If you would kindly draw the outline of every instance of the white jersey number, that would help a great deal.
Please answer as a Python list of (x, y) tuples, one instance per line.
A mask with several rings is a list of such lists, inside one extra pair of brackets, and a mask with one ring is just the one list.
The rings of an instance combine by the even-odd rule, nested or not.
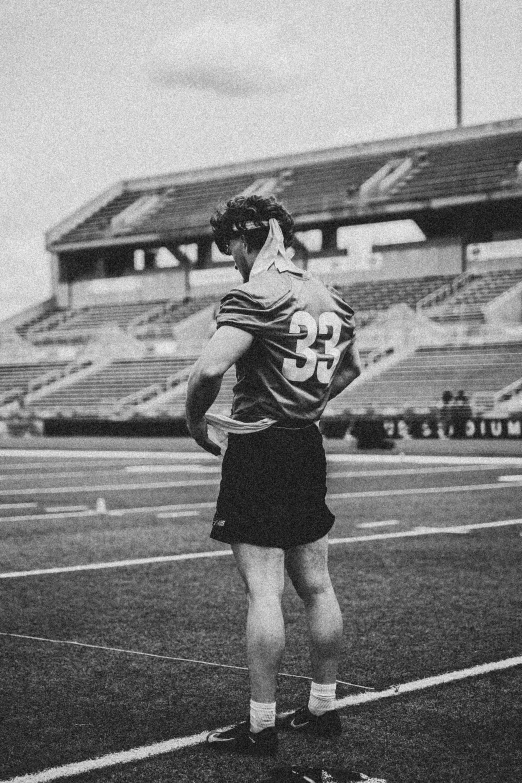
[[(299, 335), (296, 342), (296, 353), (305, 360), (304, 365), (298, 366), (296, 359), (284, 358), (282, 371), (284, 376), (290, 381), (301, 382), (308, 380), (317, 370), (317, 378), (320, 383), (329, 384), (340, 357), (340, 352), (337, 346), (341, 335), (342, 321), (335, 312), (322, 312), (317, 323), (312, 315), (305, 311), (296, 311), (291, 319), (289, 333)], [(324, 338), (324, 353), (319, 353), (311, 348), (319, 337)]]

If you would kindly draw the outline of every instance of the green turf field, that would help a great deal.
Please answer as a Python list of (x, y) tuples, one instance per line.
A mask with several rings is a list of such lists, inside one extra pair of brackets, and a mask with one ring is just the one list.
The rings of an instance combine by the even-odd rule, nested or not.
[[(195, 783), (259, 781), (275, 766), (285, 763), (348, 767), (396, 783), (518, 783), (522, 780), (521, 721), (522, 634), (521, 630), (522, 454), (510, 449), (505, 457), (356, 454), (343, 443), (329, 442), (329, 503), (337, 518), (330, 552), (331, 572), (345, 618), (345, 643), (339, 678), (355, 686), (338, 685), (344, 734), (333, 742), (283, 734), (276, 760), (258, 760), (217, 753), (203, 744), (204, 732), (246, 718), (249, 692), (243, 638), (246, 601), (228, 549), (207, 538), (221, 463), (187, 442), (105, 444), (68, 442), (74, 450), (33, 450), (21, 441), (0, 452), (1, 732), (0, 781), (34, 782), (56, 780)], [(287, 648), (279, 684), (278, 710), (286, 710), (306, 701), (309, 675), (305, 627), (297, 596), (286, 586)], [(357, 695), (374, 694), (372, 702), (357, 704)]]

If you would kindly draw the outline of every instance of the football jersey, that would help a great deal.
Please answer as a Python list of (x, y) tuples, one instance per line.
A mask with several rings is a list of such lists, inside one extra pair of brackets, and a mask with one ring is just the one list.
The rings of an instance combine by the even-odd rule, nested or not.
[(354, 338), (354, 312), (340, 296), (311, 275), (296, 267), (291, 271), (280, 272), (273, 266), (267, 270), (252, 276), (249, 281), (238, 286), (222, 298), (217, 317), (217, 326), (229, 325), (249, 332), (254, 338), (252, 345), (236, 364), (236, 384), (233, 391), (232, 417), (241, 421), (250, 422), (269, 417), (292, 426), (301, 426), (318, 420), (328, 400), (330, 386), (335, 370)]

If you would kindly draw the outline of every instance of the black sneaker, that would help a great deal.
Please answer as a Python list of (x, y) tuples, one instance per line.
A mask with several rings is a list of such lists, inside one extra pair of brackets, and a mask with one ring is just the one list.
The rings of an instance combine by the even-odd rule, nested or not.
[(225, 730), (217, 730), (209, 733), (206, 741), (217, 749), (233, 752), (243, 753), (251, 755), (276, 755), (278, 747), (278, 739), (275, 727), (271, 727), (264, 729), (260, 732), (254, 733), (250, 731), (250, 720), (236, 725), (229, 729)]
[(330, 710), (319, 716), (312, 714), (306, 705), (283, 717), (276, 719), (276, 727), (286, 730), (297, 730), (313, 734), (324, 737), (330, 737), (339, 735), (342, 731), (341, 721), (338, 713), (336, 709)]

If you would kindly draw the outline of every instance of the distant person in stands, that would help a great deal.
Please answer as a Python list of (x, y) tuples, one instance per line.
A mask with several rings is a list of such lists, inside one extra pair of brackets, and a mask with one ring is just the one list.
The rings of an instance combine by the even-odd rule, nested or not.
[(330, 737), (342, 731), (335, 700), (336, 680), (342, 640), (342, 617), (327, 568), (328, 535), (335, 518), (326, 505), (326, 462), (322, 438), (317, 423), (328, 400), (337, 395), (360, 374), (360, 361), (354, 342), (353, 310), (337, 295), (291, 261), (294, 219), (276, 199), (254, 195), (232, 199), (210, 219), (219, 251), (232, 256), (243, 281), (221, 300), (216, 332), (198, 360), (189, 379), (186, 414), (189, 431), (199, 445), (216, 456), (221, 452), (208, 435), (205, 415), (216, 398), (225, 372), (235, 363), (238, 382), (234, 388), (232, 419), (221, 423), (230, 434), (222, 468), (222, 479), (211, 538), (230, 544), (248, 596), (247, 651), (251, 690), (249, 719), (227, 730), (211, 732), (207, 739), (213, 748), (270, 756), (277, 751), (276, 712), (276, 680), (285, 645), (285, 630), (281, 605), (285, 567), (305, 609), (309, 630), (313, 679), (308, 703), (278, 722), (278, 727)]
[(453, 395), (451, 391), (447, 390), (443, 392), (442, 399), (442, 403), (440, 415), (444, 436), (448, 438), (451, 432), (452, 418), (452, 407)]
[(465, 395), (464, 390), (459, 390), (459, 391), (453, 400), (451, 407), (451, 418), (453, 426), (453, 438), (464, 438), (466, 433), (466, 423), (473, 413), (467, 396)]

